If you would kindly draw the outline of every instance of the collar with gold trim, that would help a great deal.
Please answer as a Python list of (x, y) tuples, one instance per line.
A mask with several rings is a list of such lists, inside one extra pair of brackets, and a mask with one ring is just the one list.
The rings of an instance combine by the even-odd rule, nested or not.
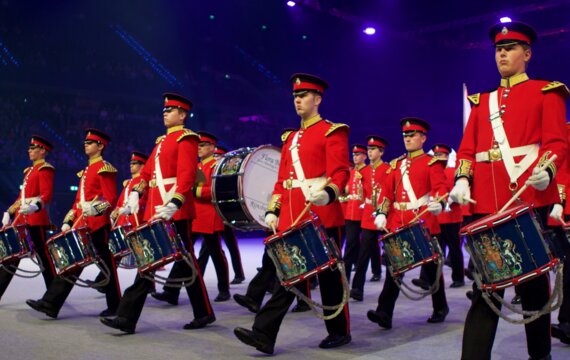
[(530, 79), (526, 73), (521, 73), (515, 75), (508, 78), (502, 78), (500, 82), (500, 86), (506, 88), (512, 87), (516, 85), (524, 82)]
[(42, 164), (46, 162), (45, 159), (37, 159), (39, 160), (35, 160), (33, 163), (33, 166), (35, 166), (39, 164)]
[(375, 170), (376, 169), (384, 162), (380, 159), (374, 163), (370, 163), (371, 168)]
[(103, 160), (102, 156), (99, 156), (95, 157), (91, 159), (89, 159), (89, 165), (91, 165), (99, 161), (102, 161)]
[(306, 129), (313, 125), (322, 120), (321, 116), (318, 113), (317, 115), (304, 121), (302, 119), (301, 123), (301, 127), (302, 129)]
[(215, 159), (213, 155), (211, 155), (206, 158), (200, 161), (202, 165), (205, 165), (211, 161)]
[(178, 125), (171, 127), (167, 128), (167, 134), (170, 134), (174, 132), (182, 130), (184, 127), (184, 125)]
[(360, 170), (364, 168), (366, 165), (365, 163), (361, 164), (356, 167), (356, 170)]
[(408, 152), (408, 158), (412, 159), (420, 156), (424, 154), (423, 148), (418, 150), (412, 151), (413, 152)]

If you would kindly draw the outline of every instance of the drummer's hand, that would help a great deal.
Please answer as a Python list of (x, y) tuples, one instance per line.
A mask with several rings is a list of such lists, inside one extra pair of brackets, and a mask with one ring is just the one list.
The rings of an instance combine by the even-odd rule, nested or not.
[(34, 203), (29, 203), (31, 204), (25, 204), (20, 207), (19, 212), (24, 215), (26, 215), (34, 213), (38, 211), (39, 210), (39, 206)]
[(84, 216), (94, 216), (98, 215), (96, 210), (94, 204), (90, 203), (85, 203), (83, 204), (82, 205), (82, 211)]
[(549, 216), (555, 220), (563, 223), (563, 209), (562, 205), (558, 204), (554, 204)]
[(431, 199), (427, 206), (427, 211), (428, 211), (434, 215), (436, 216), (440, 214), (441, 213), (443, 209), (441, 203), (433, 201), (433, 199)]
[(550, 182), (550, 177), (546, 171), (545, 170), (541, 170), (538, 166), (533, 169), (532, 175), (528, 178), (526, 182), (527, 184), (532, 186), (537, 190), (541, 191), (545, 190), (548, 186)]
[(130, 215), (131, 213), (131, 211), (129, 207), (127, 205), (126, 207), (122, 207), (118, 208), (118, 214), (121, 215)]
[(386, 215), (384, 214), (379, 214), (375, 217), (374, 224), (378, 230), (382, 230), (386, 229), (387, 221)]
[(2, 221), (2, 225), (5, 226), (9, 225), (11, 220), (10, 219), (10, 214), (8, 212), (4, 212), (3, 215)]
[(451, 191), (449, 196), (452, 203), (454, 202), (463, 205), (467, 204), (471, 196), (469, 182), (467, 179), (462, 177), (457, 180), (454, 187)]
[(264, 220), (266, 225), (271, 229), (272, 228), (277, 228), (278, 218), (275, 214), (271, 213), (267, 213)]
[(161, 218), (165, 220), (170, 220), (173, 216), (176, 211), (178, 211), (178, 208), (174, 203), (170, 202), (164, 206), (160, 205), (161, 206), (155, 206), (155, 217), (157, 218)]
[(319, 206), (323, 206), (328, 204), (330, 200), (330, 198), (328, 194), (325, 190), (316, 191), (310, 190), (309, 195), (307, 198), (307, 201), (315, 205)]
[(129, 208), (130, 212), (134, 214), (138, 213), (139, 209), (139, 199), (140, 197), (138, 192), (134, 191), (133, 191), (129, 194), (127, 206)]
[(66, 223), (62, 225), (61, 230), (63, 232), (69, 231), (71, 228), (72, 227), (68, 224)]

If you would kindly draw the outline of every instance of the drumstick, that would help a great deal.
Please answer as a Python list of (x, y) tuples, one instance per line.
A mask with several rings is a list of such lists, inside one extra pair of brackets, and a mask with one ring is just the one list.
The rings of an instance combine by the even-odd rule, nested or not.
[[(416, 215), (408, 224), (410, 224), (416, 221), (428, 211), (428, 210), (427, 206), (426, 209), (425, 209)], [(448, 195), (448, 193), (445, 193), (445, 194), (436, 198), (433, 202), (439, 202), (445, 199)]]
[[(309, 210), (311, 206), (311, 203), (309, 202), (300, 214), (292, 224), (291, 227), (294, 227), (300, 220)], [(322, 191), (331, 181), (332, 180), (330, 177), (326, 179), (326, 181), (321, 187), (318, 191)]]
[(273, 231), (274, 235), (275, 234), (277, 233), (274, 223), (271, 223), (271, 227)]
[[(511, 198), (499, 211), (499, 213), (501, 213), (505, 211), (523, 192), (527, 189), (529, 185), (525, 182), (525, 183)], [(539, 167), (540, 171), (541, 171), (547, 167), (558, 157), (555, 153), (553, 156)]]

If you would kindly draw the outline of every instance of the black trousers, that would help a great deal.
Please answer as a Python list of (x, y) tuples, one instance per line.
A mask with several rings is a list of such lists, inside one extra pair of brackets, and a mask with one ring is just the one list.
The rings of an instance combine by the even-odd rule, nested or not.
[[(40, 260), (43, 267), (42, 275), (47, 289), (55, 277), (55, 270), (51, 258), (48, 254), (46, 244), (45, 246), (46, 238), (47, 226), (29, 226), (29, 230), (35, 254)], [(2, 267), (0, 270), (0, 298), (1, 298), (12, 280), (14, 275), (7, 271)], [(9, 270), (14, 271), (18, 266), (20, 262), (20, 258), (7, 266)]]
[[(230, 254), (234, 277), (239, 278), (245, 278), (241, 258), (238, 242), (233, 229), (229, 226), (225, 225), (222, 233), (221, 234), (227, 247)], [(199, 262), (202, 255), (202, 250), (208, 251), (206, 248), (202, 247), (200, 251)]]
[(449, 257), (451, 262), (452, 274), (451, 276), (453, 281), (464, 281), (464, 261), (459, 233), (461, 223), (447, 223), (445, 224), (440, 224), (441, 231), (440, 238), (443, 254), (447, 253), (445, 248), (449, 248)]
[[(118, 316), (127, 318), (131, 322), (136, 323), (141, 315), (148, 292), (153, 289), (153, 282), (137, 275), (134, 282), (130, 287), (126, 289), (117, 312)], [(205, 285), (201, 273), (197, 269), (198, 273), (195, 281), (192, 285), (185, 287), (193, 310), (193, 314), (195, 318), (201, 318), (213, 314), (213, 310), (210, 303)], [(176, 229), (194, 262), (194, 266), (199, 269), (198, 265), (195, 259), (193, 247), (191, 241), (191, 220), (180, 220), (174, 222)], [(192, 269), (183, 261), (178, 261), (172, 266), (177, 268), (170, 275), (176, 278), (187, 277), (192, 276)]]
[[(224, 251), (222, 250), (219, 231), (212, 234), (194, 233), (192, 235), (192, 242), (196, 243), (197, 238), (202, 237), (203, 239), (201, 250), (197, 261), (199, 265), (201, 273), (205, 275), (205, 272), (209, 257), (211, 256), (213, 261), (218, 281), (218, 292), (229, 292), (229, 273), (227, 260)], [(203, 248), (205, 252), (201, 252)]]
[(246, 295), (252, 299), (255, 300), (258, 305), (261, 306), (265, 295), (268, 289), (275, 284), (276, 281), (278, 281), (276, 277), (276, 271), (275, 266), (273, 262), (267, 253), (265, 248), (262, 258), (262, 265), (260, 269), (257, 273), (251, 280), (247, 288)]
[[(280, 286), (264, 306), (260, 310), (256, 315), (253, 327), (253, 331), (260, 334), (269, 339), (275, 341), (281, 324), (290, 306), (295, 298), (293, 293)], [(324, 305), (335, 305), (341, 303), (343, 294), (340, 270), (332, 271), (329, 269), (318, 274), (319, 281), (322, 300)], [(348, 305), (345, 305), (343, 312), (333, 319), (325, 321), (328, 334), (345, 335), (350, 334)], [(330, 228), (325, 230), (339, 245), (342, 234), (342, 228)], [(297, 285), (301, 287), (306, 287), (306, 283)], [(325, 311), (325, 314), (329, 314), (333, 311)]]
[(352, 289), (363, 291), (369, 261), (372, 265), (372, 271), (374, 275), (381, 275), (380, 250), (378, 239), (381, 232), (376, 230), (362, 229), (361, 243), (358, 260), (356, 265), (356, 269), (352, 283)]
[[(563, 279), (563, 301), (558, 314), (558, 321), (561, 323), (570, 323), (570, 243), (570, 239), (566, 237), (563, 227), (554, 227), (555, 240), (560, 251), (559, 255), (563, 261), (564, 266)], [(570, 219), (566, 219), (567, 222)]]
[[(101, 228), (91, 233), (91, 238), (98, 255), (110, 271), (110, 276), (109, 283), (104, 287), (106, 298), (107, 308), (112, 311), (116, 310), (119, 304), (121, 297), (121, 291), (119, 286), (114, 258), (108, 247), (108, 238), (110, 229), (110, 225), (106, 225)], [(59, 311), (65, 302), (74, 285), (60, 277), (56, 277), (47, 290), (42, 299), (51, 304)], [(80, 268), (71, 274), (79, 277), (84, 268)]]
[(361, 222), (353, 220), (345, 220), (346, 240), (344, 252), (343, 259), (345, 266), (348, 280), (350, 281), (350, 279), (352, 268), (356, 266), (358, 259), (360, 249), (361, 235)]
[[(379, 296), (377, 310), (379, 311), (383, 311), (392, 316), (394, 311), (396, 301), (399, 295), (400, 290), (394, 281), (390, 271), (386, 271), (386, 279), (382, 290)], [(439, 287), (438, 291), (431, 295), (433, 311), (439, 311), (447, 307), (447, 302), (445, 292), (445, 288), (443, 274), (439, 277)], [(424, 272), (427, 279), (430, 284), (434, 282), (437, 274), (437, 265), (433, 263), (431, 263), (422, 266), (422, 271)]]
[[(473, 298), (471, 306), (467, 314), (463, 335), (462, 352), (462, 359), (490, 359), (499, 318), (489, 307), (483, 298), (481, 292), (473, 283)], [(528, 353), (532, 359), (540, 359), (550, 354), (551, 349), (550, 326), (550, 314), (546, 314), (525, 326)], [(540, 310), (548, 300), (550, 295), (549, 275), (545, 274), (527, 282), (516, 286), (517, 292), (521, 297), (522, 310)], [(549, 207), (536, 208), (540, 220), (543, 224), (547, 223)], [(484, 214), (476, 214), (472, 216), (476, 220), (485, 216)], [(504, 291), (498, 291), (498, 295), (503, 296)], [(499, 303), (494, 303), (500, 308)]]

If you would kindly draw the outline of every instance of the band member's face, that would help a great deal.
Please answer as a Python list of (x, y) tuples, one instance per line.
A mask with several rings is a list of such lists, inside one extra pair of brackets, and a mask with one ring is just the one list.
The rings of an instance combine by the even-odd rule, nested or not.
[(31, 145), (28, 150), (29, 158), (32, 162), (33, 161), (39, 160), (45, 158), (46, 152), (46, 150), (39, 146), (37, 146)]
[(356, 166), (360, 165), (364, 163), (367, 157), (366, 158), (366, 154), (362, 153), (353, 153), (353, 161), (355, 165)]
[(412, 133), (408, 133), (404, 134), (404, 144), (407, 151), (410, 152), (418, 150), (422, 148), (426, 140), (426, 135), (420, 132), (416, 131)]
[(164, 124), (166, 128), (168, 128), (176, 126), (183, 125), (186, 117), (186, 112), (179, 110), (180, 109), (170, 107), (163, 110), (163, 114)]
[(204, 159), (214, 154), (215, 146), (212, 144), (207, 142), (200, 142), (198, 148), (198, 154), (199, 158)]
[(92, 140), (85, 140), (84, 143), (85, 154), (90, 158), (94, 156), (100, 155), (104, 147), (104, 145)]
[(370, 160), (371, 163), (373, 163), (379, 160), (381, 157), (383, 153), (383, 149), (380, 148), (375, 146), (370, 146), (372, 147), (368, 147), (368, 156)]
[(526, 72), (526, 65), (531, 57), (531, 52), (530, 48), (525, 50), (521, 44), (514, 44), (513, 45), (501, 46), (496, 47), (495, 57), (498, 70), (503, 78), (512, 76)]
[(141, 171), (144, 165), (144, 164), (141, 163), (137, 161), (131, 161), (130, 164), (130, 171), (131, 175), (133, 175), (140, 174)]
[(294, 96), (294, 103), (295, 109), (297, 113), (301, 118), (305, 119), (312, 116), (316, 115), (319, 106), (321, 102), (322, 98), (321, 96), (312, 92), (307, 92), (302, 94)]

